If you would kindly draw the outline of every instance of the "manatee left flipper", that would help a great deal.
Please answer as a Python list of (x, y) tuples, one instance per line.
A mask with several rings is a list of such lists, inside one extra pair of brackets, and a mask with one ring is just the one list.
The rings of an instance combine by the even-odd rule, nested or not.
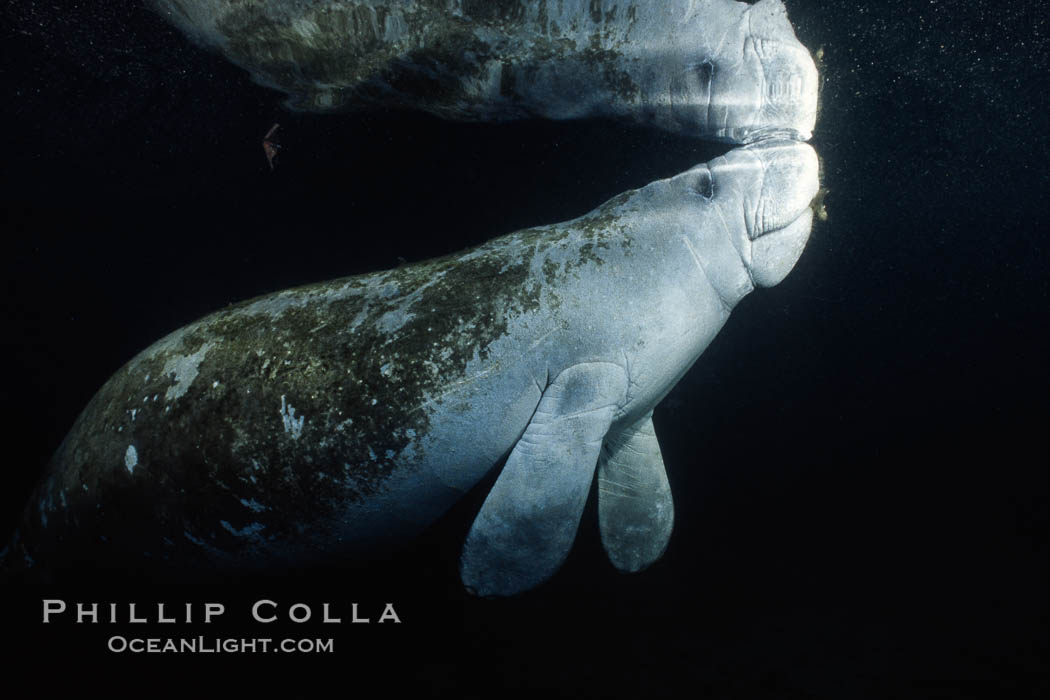
[(598, 467), (599, 526), (603, 545), (611, 561), (617, 569), (627, 572), (637, 572), (655, 562), (665, 551), (673, 527), (674, 513), (672, 496), (650, 414), (637, 423), (608, 438), (603, 447)]
[(568, 367), (545, 389), (533, 417), (513, 449), (501, 473), (487, 497), (466, 538), (460, 564), (461, 579), (469, 591), (480, 596), (511, 595), (534, 587), (554, 574), (565, 559), (574, 541), (604, 440), (618, 409), (624, 404), (628, 379), (623, 367), (607, 362), (588, 362)]

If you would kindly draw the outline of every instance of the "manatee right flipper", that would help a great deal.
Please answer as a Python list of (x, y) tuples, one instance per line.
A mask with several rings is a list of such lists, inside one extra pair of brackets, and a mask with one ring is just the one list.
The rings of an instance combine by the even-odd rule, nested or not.
[(650, 413), (637, 423), (609, 438), (603, 446), (598, 468), (599, 525), (603, 545), (611, 561), (617, 569), (627, 572), (637, 572), (653, 563), (664, 553), (671, 534), (674, 518), (673, 501), (660, 450), (655, 434)]
[(467, 536), (462, 553), (460, 571), (465, 588), (478, 596), (512, 595), (533, 587), (552, 576), (565, 560), (575, 538), (602, 446), (616, 413), (626, 399), (627, 376), (622, 366), (605, 362), (586, 362), (564, 369), (544, 391), (538, 407), (486, 499)]

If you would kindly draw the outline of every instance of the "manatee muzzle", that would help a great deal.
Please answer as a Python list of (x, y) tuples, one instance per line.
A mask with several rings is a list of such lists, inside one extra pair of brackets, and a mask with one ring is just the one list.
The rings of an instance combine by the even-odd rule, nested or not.
[(756, 176), (743, 200), (747, 236), (751, 244), (749, 270), (756, 285), (764, 287), (776, 285), (788, 274), (802, 253), (810, 233), (813, 215), (811, 204), (819, 189), (819, 162), (815, 151), (807, 144), (794, 140), (768, 139), (740, 148), (728, 155), (727, 160), (750, 160)]

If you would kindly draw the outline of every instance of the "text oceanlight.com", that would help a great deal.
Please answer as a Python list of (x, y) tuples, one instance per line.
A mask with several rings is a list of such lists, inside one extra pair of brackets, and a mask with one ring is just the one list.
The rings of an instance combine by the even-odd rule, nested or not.
[(220, 638), (203, 636), (182, 638), (154, 638), (126, 637), (117, 635), (109, 638), (107, 648), (110, 652), (119, 653), (226, 653), (230, 654), (245, 653), (333, 653), (335, 641), (331, 638), (312, 639), (308, 638), (293, 639), (289, 638), (277, 640), (270, 638)]

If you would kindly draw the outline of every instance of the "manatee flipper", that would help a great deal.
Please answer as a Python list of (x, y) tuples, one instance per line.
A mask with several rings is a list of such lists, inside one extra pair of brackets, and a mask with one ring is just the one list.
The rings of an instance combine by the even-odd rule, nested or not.
[(662, 555), (668, 543), (673, 526), (674, 512), (671, 492), (650, 414), (637, 423), (608, 438), (603, 447), (598, 466), (598, 493), (599, 521), (602, 543), (611, 561), (618, 570), (635, 573), (650, 565)]
[(552, 576), (564, 561), (575, 538), (604, 439), (617, 411), (625, 401), (627, 378), (624, 369), (612, 363), (590, 362), (572, 366), (560, 373), (544, 391), (534, 415), (509, 456), (503, 470), (488, 495), (466, 538), (460, 564), (461, 577), (466, 588), (477, 596), (510, 595), (529, 589)]

